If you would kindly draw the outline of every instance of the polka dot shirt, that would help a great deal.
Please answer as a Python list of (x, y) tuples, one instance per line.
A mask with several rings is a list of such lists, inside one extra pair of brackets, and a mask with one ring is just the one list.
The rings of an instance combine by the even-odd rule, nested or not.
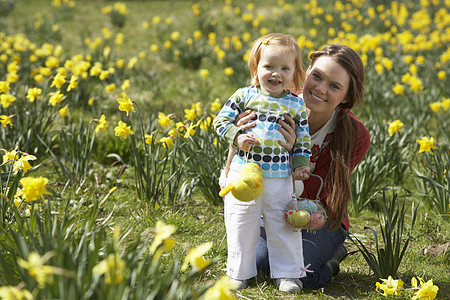
[[(256, 122), (255, 126), (244, 132), (252, 134), (258, 139), (260, 145), (252, 147), (249, 152), (238, 150), (233, 159), (231, 166), (233, 170), (240, 171), (242, 167), (247, 161), (256, 163), (261, 167), (264, 177), (289, 177), (292, 173), (292, 169), (301, 166), (309, 165), (311, 139), (309, 133), (306, 108), (302, 99), (288, 90), (281, 97), (275, 97), (263, 94), (257, 87), (251, 86), (237, 90), (225, 104), (213, 122), (214, 127), (218, 134), (232, 144), (237, 133), (242, 132), (234, 123), (238, 115), (247, 109), (251, 109), (256, 115), (252, 122)], [(277, 129), (281, 126), (277, 123), (280, 119), (284, 120), (285, 114), (288, 114), (295, 120), (297, 139), (292, 152), (293, 160), (292, 168), (289, 161), (289, 152), (283, 147), (279, 145), (278, 140), (286, 141), (284, 137)]]

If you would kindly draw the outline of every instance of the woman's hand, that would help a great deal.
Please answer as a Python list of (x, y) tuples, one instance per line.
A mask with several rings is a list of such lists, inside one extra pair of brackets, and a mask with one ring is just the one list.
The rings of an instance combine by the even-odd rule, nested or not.
[(285, 142), (281, 140), (278, 141), (280, 145), (290, 152), (292, 149), (294, 145), (296, 140), (295, 123), (291, 116), (286, 114), (284, 117), (285, 119), (289, 124), (288, 124), (280, 118), (277, 123), (281, 125), (278, 130), (282, 133), (286, 140), (286, 142)]

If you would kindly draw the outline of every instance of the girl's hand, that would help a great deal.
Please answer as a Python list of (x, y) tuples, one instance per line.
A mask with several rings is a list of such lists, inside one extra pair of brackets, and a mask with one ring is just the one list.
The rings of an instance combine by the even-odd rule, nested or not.
[(251, 134), (237, 134), (235, 138), (235, 145), (237, 145), (239, 149), (243, 150), (244, 152), (248, 152), (251, 146), (256, 145), (260, 145), (260, 142)]
[(254, 122), (249, 122), (255, 117), (255, 113), (249, 109), (245, 111), (238, 115), (237, 119), (236, 126), (240, 127), (241, 130), (245, 131), (252, 127), (253, 127), (257, 124)]
[(296, 140), (295, 123), (291, 116), (287, 114), (284, 116), (285, 120), (290, 124), (288, 124), (280, 118), (277, 123), (281, 125), (278, 130), (282, 133), (286, 140), (286, 142), (279, 140), (278, 141), (280, 145), (290, 152), (292, 149), (294, 145)]
[(298, 167), (294, 170), (293, 177), (294, 180), (306, 180), (310, 177), (309, 175), (310, 171), (310, 167), (306, 166), (301, 166), (303, 167)]

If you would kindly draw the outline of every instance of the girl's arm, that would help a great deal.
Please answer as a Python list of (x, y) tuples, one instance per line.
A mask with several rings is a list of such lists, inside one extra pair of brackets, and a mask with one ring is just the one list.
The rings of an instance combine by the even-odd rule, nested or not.
[[(255, 113), (250, 110), (247, 110), (238, 115), (236, 125), (243, 131), (255, 126), (256, 124), (255, 122), (251, 122), (251, 120), (255, 117)], [(237, 149), (232, 145), (230, 145), (226, 163), (224, 170), (227, 177), (233, 157)]]

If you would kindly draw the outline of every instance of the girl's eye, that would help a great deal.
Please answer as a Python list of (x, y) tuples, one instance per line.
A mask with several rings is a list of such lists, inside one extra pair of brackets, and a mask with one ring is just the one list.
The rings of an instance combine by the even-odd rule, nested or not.
[(321, 79), (320, 75), (319, 75), (315, 73), (311, 74), (315, 79), (320, 80)]
[(281, 69), (286, 71), (290, 69), (287, 67), (284, 67)]

